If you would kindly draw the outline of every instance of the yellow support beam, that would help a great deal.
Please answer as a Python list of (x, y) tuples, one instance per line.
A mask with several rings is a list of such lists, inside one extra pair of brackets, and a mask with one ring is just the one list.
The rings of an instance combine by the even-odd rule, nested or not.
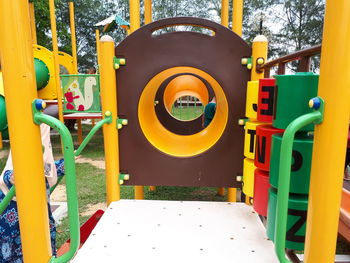
[(232, 31), (236, 33), (237, 35), (242, 36), (242, 32), (243, 16), (243, 0), (233, 0), (233, 4), (232, 21)]
[(4, 148), (3, 147), (2, 134), (0, 131), (0, 149)]
[(252, 60), (251, 77), (251, 81), (255, 81), (264, 78), (264, 72), (263, 70), (259, 71), (257, 71), (257, 64), (260, 62), (264, 62), (260, 64), (262, 64), (267, 61), (268, 47), (268, 41), (266, 37), (262, 35), (258, 35), (260, 36), (255, 37), (253, 41), (252, 48)]
[(221, 11), (221, 24), (226, 27), (228, 27), (229, 23), (229, 0), (222, 0)]
[(228, 188), (227, 190), (228, 198), (228, 202), (237, 202), (237, 189), (235, 188)]
[(136, 200), (143, 200), (144, 198), (144, 186), (134, 186), (134, 196)]
[(33, 44), (37, 44), (37, 40), (36, 27), (35, 16), (35, 12), (34, 1), (29, 3), (29, 7), (30, 13), (29, 11), (30, 17), (31, 33), (32, 38), (33, 42)]
[(51, 249), (46, 191), (42, 155), (41, 139), (39, 126), (34, 124), (31, 107), (31, 103), (37, 96), (33, 58), (32, 40), (28, 1), (16, 1), (0, 0), (0, 40), (1, 60), (6, 98), (6, 106), (11, 142), (11, 146), (14, 169), (16, 191), (23, 255), (25, 263), (49, 262), (51, 255)]
[(148, 24), (152, 22), (152, 0), (144, 0), (144, 11), (145, 9), (144, 14), (145, 24)]
[(224, 196), (225, 194), (225, 188), (224, 187), (221, 187), (217, 188), (217, 195), (220, 196)]
[(114, 201), (120, 200), (119, 168), (119, 147), (117, 123), (118, 114), (117, 109), (117, 94), (116, 77), (113, 60), (115, 55), (114, 50), (114, 41), (110, 36), (104, 35), (100, 41), (100, 52), (101, 57), (100, 72), (101, 95), (102, 113), (111, 113), (112, 117), (112, 123), (103, 125), (105, 159), (106, 167), (106, 181), (107, 205)]
[(140, 28), (140, 0), (130, 0), (130, 34), (139, 28)]
[(54, 75), (55, 73), (55, 81), (57, 93), (58, 108), (59, 114), (59, 120), (64, 123), (63, 115), (62, 94), (62, 92), (60, 84), (60, 71), (59, 62), (58, 47), (57, 30), (56, 23), (55, 8), (55, 4), (54, 0), (49, 0), (50, 15), (52, 38), (53, 53), (55, 69)]
[(96, 29), (96, 44), (97, 60), (98, 66), (99, 68), (101, 63), (100, 58), (100, 34), (99, 29)]
[(70, 1), (69, 4), (70, 23), (71, 37), (72, 54), (73, 60), (73, 66), (74, 70), (73, 74), (78, 74), (78, 70), (77, 53), (76, 36), (75, 19), (74, 12), (75, 14), (74, 7), (74, 1)]
[(326, 1), (325, 22), (324, 26), (318, 95), (325, 100), (325, 107), (324, 120), (321, 125), (317, 125), (315, 129), (311, 175), (307, 225), (305, 251), (305, 263), (317, 263), (322, 262), (327, 263), (334, 262), (335, 256), (339, 214), (344, 168), (350, 112), (350, 68), (349, 64), (350, 58), (350, 1), (346, 0)]

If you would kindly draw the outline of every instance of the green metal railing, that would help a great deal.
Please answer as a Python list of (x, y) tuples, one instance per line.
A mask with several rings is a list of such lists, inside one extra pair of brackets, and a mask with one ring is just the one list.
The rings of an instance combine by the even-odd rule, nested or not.
[(34, 121), (38, 126), (42, 123), (49, 125), (52, 128), (59, 132), (61, 138), (65, 169), (66, 182), (66, 186), (68, 209), (68, 213), (70, 240), (71, 240), (70, 245), (69, 251), (58, 258), (54, 257), (51, 258), (50, 262), (55, 263), (60, 263), (67, 262), (73, 258), (79, 247), (80, 243), (80, 226), (79, 222), (78, 201), (77, 193), (76, 174), (74, 155), (74, 147), (72, 138), (70, 133), (66, 126), (56, 118), (44, 114), (41, 112), (41, 108), (37, 106), (40, 105), (40, 100), (34, 101), (32, 106), (33, 112)]
[[(112, 121), (112, 117), (109, 112), (106, 112), (105, 114), (105, 118), (97, 123), (85, 138), (78, 148), (74, 153), (75, 156), (79, 156), (81, 153), (85, 148), (97, 131), (105, 124), (110, 124)], [(50, 189), (50, 193), (52, 193), (56, 188), (62, 180), (64, 176), (60, 176), (57, 181), (55, 185), (53, 185)], [(1, 209), (0, 211), (1, 213)]]
[[(79, 247), (80, 243), (80, 229), (78, 209), (77, 187), (76, 183), (75, 156), (79, 156), (94, 135), (103, 125), (112, 122), (112, 116), (110, 112), (105, 112), (105, 118), (96, 124), (94, 128), (89, 133), (76, 151), (74, 149), (73, 141), (70, 133), (66, 126), (57, 119), (42, 113), (41, 111), (44, 107), (42, 100), (35, 100), (32, 105), (33, 114), (35, 123), (39, 125), (43, 123), (58, 131), (62, 139), (62, 146), (64, 158), (66, 181), (67, 200), (68, 206), (68, 214), (70, 234), (70, 247), (68, 252), (58, 258), (54, 257), (51, 258), (50, 263), (64, 263), (69, 261), (73, 258)], [(0, 204), (0, 216), (15, 196), (15, 187), (13, 185)], [(50, 188), (51, 194), (63, 178), (63, 176), (58, 178), (58, 180), (56, 184)]]
[(14, 198), (15, 194), (15, 186), (12, 186), (8, 193), (7, 193), (2, 201), (1, 200), (0, 207), (0, 215), (2, 214), (12, 199)]
[(310, 101), (310, 107), (315, 109), (314, 112), (303, 115), (299, 117), (289, 124), (283, 135), (280, 154), (280, 159), (279, 178), (278, 189), (275, 230), (275, 248), (279, 261), (283, 263), (293, 263), (287, 259), (285, 255), (286, 237), (288, 210), (288, 203), (290, 184), (292, 157), (293, 141), (296, 133), (303, 127), (312, 123), (319, 124), (323, 121), (324, 103), (321, 98), (315, 98)]
[(90, 141), (95, 134), (104, 124), (108, 124), (112, 123), (112, 116), (110, 112), (106, 112), (105, 114), (105, 118), (97, 123), (91, 130), (89, 133), (85, 138), (78, 148), (75, 152), (75, 156), (77, 156), (81, 154), (81, 153)]

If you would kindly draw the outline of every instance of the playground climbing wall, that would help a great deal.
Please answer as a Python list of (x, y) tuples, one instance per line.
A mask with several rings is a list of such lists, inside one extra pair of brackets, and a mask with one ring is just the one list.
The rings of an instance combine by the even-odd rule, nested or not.
[[(119, 134), (120, 142), (120, 169), (122, 173), (130, 174), (130, 180), (125, 183), (132, 185), (163, 185), (236, 187), (240, 185), (236, 180), (236, 176), (241, 175), (243, 167), (240, 156), (243, 151), (243, 129), (238, 125), (238, 121), (244, 114), (246, 91), (245, 86), (250, 77), (250, 71), (241, 65), (241, 58), (251, 56), (251, 48), (237, 35), (225, 27), (204, 19), (183, 17), (166, 19), (155, 22), (145, 26), (135, 32), (119, 44), (115, 50), (117, 58), (126, 58), (126, 65), (117, 70), (118, 114), (120, 118), (128, 119), (128, 125), (123, 127)], [(215, 94), (217, 102), (216, 114), (210, 125), (205, 129), (199, 131), (195, 129), (188, 129), (185, 135), (173, 129), (167, 122), (170, 117), (158, 117), (162, 114), (170, 114), (166, 111), (160, 112), (156, 110), (155, 101), (165, 101), (161, 97), (163, 87), (174, 78), (182, 75), (189, 75), (193, 76), (203, 83), (200, 89), (205, 89), (208, 94)], [(209, 29), (212, 33), (206, 34), (198, 32), (174, 32), (154, 35), (154, 31), (173, 26), (191, 26)]]

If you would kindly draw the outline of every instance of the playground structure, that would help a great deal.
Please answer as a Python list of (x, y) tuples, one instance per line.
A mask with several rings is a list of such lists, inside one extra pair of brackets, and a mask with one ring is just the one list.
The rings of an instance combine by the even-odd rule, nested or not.
[[(249, 80), (247, 93), (260, 88), (261, 95), (247, 96), (247, 107), (258, 115), (249, 118), (268, 123), (273, 117), (269, 108), (270, 91), (275, 85), (271, 79), (258, 80), (269, 74), (269, 68), (275, 64), (266, 63), (267, 43), (263, 37), (256, 38), (252, 49), (228, 29), (206, 20), (193, 18), (174, 18), (162, 20), (145, 26), (133, 33), (139, 26), (139, 5), (131, 1), (131, 35), (118, 45), (114, 51), (114, 42), (109, 37), (103, 37), (100, 42), (101, 90), (102, 111), (104, 115), (103, 126), (105, 139), (107, 200), (110, 207), (97, 226), (94, 234), (78, 254), (73, 262), (83, 262), (106, 255), (105, 248), (114, 258), (121, 246), (113, 247), (101, 242), (106, 239), (101, 233), (116, 233), (112, 210), (120, 211), (128, 219), (124, 206), (132, 211), (138, 211), (149, 208), (155, 211), (161, 207), (171, 208), (174, 204), (157, 203), (144, 201), (132, 202), (120, 201), (120, 183), (135, 185), (184, 185), (229, 187), (229, 201), (234, 201), (235, 187), (240, 187), (243, 148), (243, 130), (237, 123), (240, 117), (249, 116), (244, 109), (245, 93), (244, 87)], [(252, 148), (259, 151), (265, 140), (280, 141), (281, 161), (276, 169), (265, 159), (255, 159), (255, 165), (266, 172), (256, 172), (255, 178), (265, 178), (257, 185), (266, 185), (267, 169), (272, 177), (279, 170), (279, 183), (270, 183), (279, 190), (275, 200), (277, 222), (271, 237), (275, 240), (279, 262), (290, 262), (285, 258), (284, 249), (290, 245), (286, 240), (288, 209), (288, 193), (295, 191), (292, 187), (294, 178), (290, 173), (293, 139), (297, 129), (310, 123), (316, 123), (315, 129), (307, 221), (305, 252), (305, 263), (334, 262), (335, 244), (339, 217), (340, 199), (346, 136), (349, 118), (349, 91), (346, 85), (350, 79), (348, 64), (350, 37), (333, 25), (337, 22), (348, 30), (350, 26), (349, 2), (345, 1), (327, 2), (320, 78), (317, 95), (321, 98), (313, 99), (309, 110), (305, 101), (299, 103), (307, 107), (306, 117), (295, 116), (299, 122), (281, 120), (283, 124), (273, 121), (273, 127), (285, 129), (285, 135), (289, 140), (273, 135), (276, 131), (271, 127), (257, 127), (257, 146)], [(16, 177), (17, 196), (25, 262), (48, 262), (50, 258), (50, 246), (45, 238), (48, 234), (47, 217), (44, 212), (46, 204), (41, 161), (39, 129), (34, 123), (46, 122), (59, 130), (64, 139), (64, 152), (66, 161), (68, 200), (71, 239), (69, 252), (52, 261), (65, 262), (73, 256), (78, 247), (79, 240), (72, 143), (69, 135), (63, 125), (45, 116), (39, 111), (42, 107), (40, 102), (32, 109), (32, 103), (37, 96), (35, 85), (31, 46), (22, 43), (30, 43), (29, 23), (25, 20), (29, 11), (27, 3), (16, 1), (9, 3), (1, 1), (0, 10), (7, 10), (7, 21), (2, 20), (1, 36), (13, 36), (11, 46), (1, 38), (2, 59), (7, 110)], [(170, 94), (183, 92), (205, 99), (206, 89), (210, 98), (211, 88), (217, 99), (217, 112), (211, 124), (204, 130), (189, 129), (184, 135), (162, 129), (167, 123), (167, 118), (160, 124), (161, 116), (178, 95), (166, 95), (172, 76), (176, 78), (191, 75), (202, 82), (197, 91), (194, 87), (176, 90), (180, 84), (170, 89)], [(271, 241), (266, 245), (258, 242), (249, 256), (236, 247), (236, 253), (222, 256), (219, 249), (207, 257), (194, 253), (194, 258), (213, 261), (215, 255), (244, 262), (278, 262), (272, 253)], [(208, 28), (215, 32), (214, 36), (190, 32), (178, 32), (151, 37), (153, 31), (171, 25), (191, 25)], [(243, 216), (256, 227), (249, 234), (256, 233), (256, 241), (263, 237), (257, 218), (245, 204), (232, 204), (230, 222), (238, 215)], [(260, 210), (259, 199), (251, 188), (253, 180), (243, 175), (243, 190), (249, 197), (254, 197), (254, 206), (258, 213), (264, 215), (267, 211)], [(15, 66), (10, 53), (13, 47), (20, 51)], [(23, 140), (22, 125), (26, 125), (31, 140)], [(177, 204), (173, 216), (189, 211)], [(142, 52), (136, 48), (141, 40), (149, 43)], [(136, 199), (142, 199), (142, 187), (136, 186)], [(227, 17), (226, 1), (223, 1), (223, 26)], [(196, 209), (211, 210), (210, 205), (196, 204)], [(22, 94), (16, 93), (15, 86), (28, 87)], [(8, 28), (18, 28), (20, 35), (11, 34)], [(164, 261), (164, 255), (153, 253), (152, 257)], [(238, 48), (235, 52), (227, 52), (229, 44)], [(281, 61), (278, 73), (282, 74), (285, 61)], [(142, 247), (144, 243), (138, 241), (129, 245)], [(28, 172), (25, 167), (29, 162), (34, 170)], [(144, 227), (151, 225), (152, 221), (147, 217)], [(240, 238), (248, 233), (233, 232)], [(150, 1), (145, 1), (148, 17)], [(205, 166), (209, 161), (217, 163), (211, 167)], [(131, 97), (127, 89), (137, 90)], [(309, 95), (303, 98), (306, 102), (314, 97)], [(149, 61), (146, 69), (140, 61)], [(247, 240), (241, 239), (242, 244), (249, 247)], [(156, 61), (150, 58), (156, 51), (157, 55)], [(277, 76), (277, 82), (282, 81), (284, 76)], [(341, 43), (341, 47), (334, 49), (335, 43)], [(307, 70), (307, 58), (302, 63)], [(0, 11), (0, 17), (5, 17), (4, 11)], [(152, 166), (152, 160), (161, 164)], [(17, 103), (28, 106), (18, 108)], [(128, 216), (144, 216), (136, 213)], [(241, 15), (237, 10), (235, 19)], [(17, 15), (22, 21), (16, 23)], [(234, 80), (235, 86), (228, 89)], [(246, 123), (246, 132), (251, 124)], [(122, 245), (129, 244), (120, 239)], [(136, 221), (131, 227), (139, 226)], [(237, 219), (237, 225), (244, 227)], [(194, 228), (190, 223), (188, 231)], [(341, 62), (336, 57), (345, 58)], [(235, 245), (229, 244), (226, 250)], [(225, 211), (218, 208), (217, 213)], [(262, 106), (258, 101), (265, 101)], [(162, 221), (161, 225), (170, 221)]]

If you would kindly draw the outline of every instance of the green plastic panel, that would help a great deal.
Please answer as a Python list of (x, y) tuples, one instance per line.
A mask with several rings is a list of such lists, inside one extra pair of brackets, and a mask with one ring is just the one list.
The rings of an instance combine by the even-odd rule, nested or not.
[(4, 97), (0, 95), (0, 132), (6, 129), (7, 129), (7, 119), (6, 110), (5, 99)]
[[(301, 134), (294, 139), (293, 146), (291, 173), (290, 190), (291, 193), (300, 194), (309, 194), (310, 175), (312, 155), (313, 137)], [(282, 140), (282, 134), (276, 134), (272, 136), (271, 156), (270, 169), (270, 183), (273, 187), (278, 188), (279, 169), (280, 159), (280, 152)]]
[[(306, 224), (308, 201), (308, 195), (298, 195), (290, 194), (288, 202), (287, 230), (286, 233), (286, 248), (300, 251), (304, 250), (304, 246), (306, 229)], [(273, 188), (270, 188), (269, 193), (268, 211), (267, 220), (267, 234), (268, 238), (274, 241), (275, 231), (276, 214), (277, 196), (277, 190)]]
[(99, 75), (93, 75), (84, 74), (80, 75), (61, 75), (61, 84), (63, 92), (64, 101), (64, 105), (63, 112), (66, 113), (89, 112), (92, 113), (101, 112), (100, 93)]
[[(318, 84), (319, 76), (312, 73), (306, 72), (308, 73), (298, 73), (294, 75), (279, 75), (275, 76), (276, 80), (277, 90), (277, 95), (273, 125), (275, 128), (286, 129), (289, 124), (290, 123), (299, 116), (312, 112), (313, 110), (308, 107), (309, 100), (317, 96)], [(311, 124), (307, 126), (302, 128), (301, 131), (312, 131), (315, 125)]]

